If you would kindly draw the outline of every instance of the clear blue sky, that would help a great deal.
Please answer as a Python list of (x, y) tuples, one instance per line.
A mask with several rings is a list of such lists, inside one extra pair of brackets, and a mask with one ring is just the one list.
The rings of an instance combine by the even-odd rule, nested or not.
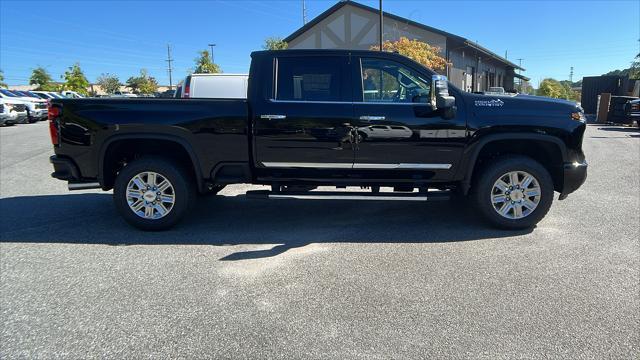
[[(174, 79), (184, 77), (192, 64), (198, 50), (207, 49), (207, 43), (216, 43), (215, 60), (228, 73), (248, 73), (251, 51), (259, 49), (267, 36), (287, 36), (302, 25), (301, 0), (275, 1), (242, 0), (210, 1), (14, 1), (0, 0), (0, 68), (4, 71), (6, 82), (11, 85), (27, 84), (32, 68), (43, 65), (57, 80), (69, 65), (78, 61), (91, 82), (102, 73), (117, 74), (123, 82), (144, 67), (163, 84), (169, 84), (166, 69), (166, 43), (171, 44), (175, 61)], [(508, 59), (524, 58), (523, 64), (535, 87), (544, 76), (567, 80), (570, 68), (574, 66), (574, 81), (584, 76), (601, 74), (615, 69), (626, 68), (640, 49), (640, 0), (620, 1), (534, 1), (415, 1), (383, 0), (386, 11), (474, 40), (502, 56), (508, 50)], [(337, 0), (307, 0), (308, 18), (313, 18), (334, 4)], [(378, 0), (358, 0), (372, 7), (377, 7)]]

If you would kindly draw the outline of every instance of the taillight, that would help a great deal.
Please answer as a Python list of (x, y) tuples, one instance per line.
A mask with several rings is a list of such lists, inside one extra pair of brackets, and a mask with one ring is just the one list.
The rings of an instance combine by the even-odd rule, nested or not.
[(183, 94), (183, 98), (189, 98), (190, 96), (190, 86), (189, 84), (185, 84)]
[(61, 109), (59, 106), (48, 103), (48, 112), (49, 128), (51, 139), (53, 145), (59, 145), (59, 136), (57, 126), (55, 121), (61, 114)]

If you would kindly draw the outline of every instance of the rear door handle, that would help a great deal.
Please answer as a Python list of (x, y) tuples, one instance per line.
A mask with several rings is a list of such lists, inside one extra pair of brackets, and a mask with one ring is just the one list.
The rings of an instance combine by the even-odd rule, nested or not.
[(267, 114), (266, 114), (259, 117), (262, 119), (273, 120), (277, 120), (286, 119), (286, 115)]
[(371, 116), (368, 115), (364, 116), (360, 116), (359, 120), (370, 121), (378, 121), (385, 120), (385, 116)]

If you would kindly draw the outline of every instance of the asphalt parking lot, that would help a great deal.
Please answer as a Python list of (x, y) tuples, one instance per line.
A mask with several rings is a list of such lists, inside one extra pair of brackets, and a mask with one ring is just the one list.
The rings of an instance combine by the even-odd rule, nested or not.
[(555, 201), (548, 216), (532, 231), (511, 232), (488, 229), (465, 204), (442, 202), (423, 204), (396, 202), (272, 201), (246, 199), (243, 194), (249, 186), (229, 186), (221, 195), (202, 199), (192, 217), (168, 233), (143, 233), (130, 228), (117, 216), (109, 193), (90, 191), (68, 193), (64, 183), (51, 178), (48, 157), (52, 153), (46, 122), (0, 128), (0, 319), (0, 358), (490, 358), (639, 358), (640, 350), (640, 130), (591, 124), (585, 136), (585, 151), (590, 164), (588, 182), (565, 201)]

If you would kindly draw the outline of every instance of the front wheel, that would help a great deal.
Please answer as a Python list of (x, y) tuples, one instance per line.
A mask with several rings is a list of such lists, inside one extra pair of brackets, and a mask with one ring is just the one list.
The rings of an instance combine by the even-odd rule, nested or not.
[(523, 229), (532, 227), (540, 221), (547, 213), (552, 203), (554, 190), (553, 181), (550, 174), (541, 164), (530, 158), (523, 156), (505, 156), (496, 159), (477, 175), (473, 190), (473, 199), (481, 214), (492, 224), (500, 228), (511, 229)]
[(149, 157), (136, 160), (124, 167), (117, 177), (114, 187), (114, 203), (121, 216), (130, 224), (142, 230), (156, 231), (169, 229), (181, 220), (186, 214), (195, 201), (195, 189), (187, 173), (178, 165), (160, 158)]

